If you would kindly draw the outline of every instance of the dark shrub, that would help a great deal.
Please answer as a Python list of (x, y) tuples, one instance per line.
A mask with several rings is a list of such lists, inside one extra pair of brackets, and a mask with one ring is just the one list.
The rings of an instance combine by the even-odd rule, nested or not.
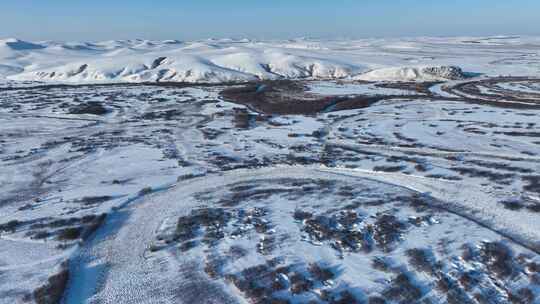
[(301, 209), (296, 209), (293, 216), (295, 220), (301, 221), (307, 219), (311, 218), (313, 215), (312, 213), (300, 210)]
[(383, 295), (387, 298), (404, 303), (414, 303), (422, 297), (422, 293), (421, 289), (414, 285), (408, 275), (404, 273), (401, 273), (391, 281), (391, 285), (385, 290), (384, 289)]
[(405, 224), (401, 222), (393, 215), (384, 214), (378, 217), (374, 225), (374, 233), (373, 237), (377, 243), (377, 245), (385, 251), (390, 251), (394, 242), (398, 241), (402, 233), (406, 228)]
[(0, 225), (0, 231), (9, 232), (15, 232), (17, 228), (17, 227), (22, 223), (17, 220), (12, 220), (4, 224)]
[(328, 269), (322, 267), (316, 263), (311, 263), (309, 267), (309, 271), (316, 280), (321, 281), (326, 281), (330, 280), (334, 278), (334, 273)]
[(81, 235), (82, 240), (86, 240), (92, 236), (98, 228), (102, 225), (105, 220), (108, 214), (104, 213), (96, 217), (96, 216), (91, 215), (93, 216), (86, 217), (82, 219), (83, 224), (84, 223), (88, 223)]
[(152, 193), (153, 190), (152, 187), (146, 187), (144, 188), (139, 191), (139, 195), (142, 196)]
[(522, 203), (516, 200), (504, 200), (506, 201), (502, 201), (499, 203), (503, 204), (506, 209), (513, 210), (519, 210), (524, 208), (522, 207), (524, 207)]
[(82, 227), (70, 227), (72, 228), (67, 228), (60, 230), (57, 236), (57, 239), (62, 241), (73, 240), (78, 239), (81, 235), (82, 231)]
[(32, 236), (32, 239), (44, 239), (50, 236), (51, 235), (50, 232), (43, 230), (41, 231), (39, 231)]
[(331, 304), (355, 304), (360, 303), (352, 294), (352, 293), (347, 290), (343, 290), (345, 291), (340, 292), (338, 296), (329, 302)]
[(302, 274), (298, 273), (294, 273), (290, 278), (291, 288), (291, 292), (294, 294), (300, 294), (308, 291), (312, 289), (313, 287), (313, 282), (310, 280), (304, 277)]
[(79, 201), (86, 205), (88, 205), (99, 204), (110, 200), (113, 198), (110, 196), (97, 196), (93, 197), (84, 197)]
[(500, 242), (487, 242), (482, 245), (481, 252), (481, 256), (482, 260), (487, 266), (489, 270), (493, 272), (499, 276), (504, 277), (510, 276), (514, 272), (513, 265), (513, 255), (511, 251), (507, 246)]
[(434, 258), (432, 254), (429, 250), (425, 249), (413, 248), (415, 249), (410, 249), (406, 251), (406, 255), (408, 256), (410, 264), (420, 271), (428, 273), (434, 273), (435, 269), (434, 268), (434, 262), (435, 264)]
[(69, 272), (67, 268), (65, 268), (57, 274), (50, 277), (45, 285), (37, 289), (33, 293), (34, 299), (37, 304), (58, 304), (62, 298), (63, 294), (68, 282)]
[(197, 242), (195, 241), (186, 241), (180, 245), (179, 249), (181, 252), (185, 252), (190, 250), (196, 247), (197, 246)]
[(91, 101), (89, 102), (80, 104), (69, 108), (69, 114), (86, 114), (99, 115), (103, 115), (108, 113), (108, 110), (99, 102)]
[(534, 301), (535, 296), (533, 292), (528, 288), (521, 288), (515, 293), (510, 292), (508, 295), (508, 299), (513, 303), (518, 304), (524, 304), (533, 303)]
[(386, 304), (386, 300), (384, 298), (377, 296), (371, 296), (368, 300), (368, 304)]

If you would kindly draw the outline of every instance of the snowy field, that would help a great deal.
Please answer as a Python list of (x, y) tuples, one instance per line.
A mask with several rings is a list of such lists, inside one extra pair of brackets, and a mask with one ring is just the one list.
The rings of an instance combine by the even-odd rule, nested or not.
[(444, 303), (540, 303), (540, 39), (532, 37), (465, 37), (343, 41), (294, 40), (288, 41), (207, 40), (194, 42), (133, 40), (86, 43), (29, 42), (12, 39), (0, 40), (0, 303)]

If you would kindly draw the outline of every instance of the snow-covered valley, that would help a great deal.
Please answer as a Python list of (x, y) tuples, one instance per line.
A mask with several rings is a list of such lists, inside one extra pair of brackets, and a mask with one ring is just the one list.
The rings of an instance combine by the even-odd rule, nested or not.
[(457, 38), (371, 39), (352, 41), (291, 40), (287, 41), (211, 40), (193, 42), (132, 40), (85, 43), (32, 42), (10, 39), (0, 41), (0, 295), (0, 303), (520, 303), (540, 303), (540, 39), (532, 37)]

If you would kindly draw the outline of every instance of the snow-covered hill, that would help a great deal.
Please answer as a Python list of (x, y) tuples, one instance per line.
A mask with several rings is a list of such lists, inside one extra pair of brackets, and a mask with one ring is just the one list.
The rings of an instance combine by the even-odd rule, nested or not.
[(263, 79), (296, 79), (300, 78), (329, 79), (345, 78), (375, 81), (421, 81), (455, 79), (462, 77), (462, 71), (495, 75), (507, 74), (540, 75), (537, 62), (540, 55), (540, 39), (515, 37), (510, 39), (462, 37), (455, 38), (376, 39), (329, 41), (310, 40), (266, 41), (236, 40), (229, 39), (186, 42), (174, 40), (158, 41), (138, 40), (119, 40), (99, 42), (28, 42), (12, 38), (0, 40), (0, 79), (79, 83), (98, 82), (135, 82), (158, 81), (193, 82), (241, 82)]
[(198, 82), (241, 82), (262, 79), (293, 78), (340, 78), (364, 71), (364, 67), (345, 63), (328, 56), (316, 56), (280, 49), (262, 48), (250, 43), (232, 42), (207, 42), (182, 43), (175, 41), (152, 42), (139, 40), (127, 41), (111, 41), (99, 43), (58, 43), (54, 42), (32, 43), (14, 39), (7, 39), (0, 42), (0, 74), (13, 80), (57, 81), (66, 82), (134, 82), (157, 81)]
[(372, 81), (428, 81), (451, 80), (458, 80), (466, 78), (467, 75), (463, 72), (461, 68), (454, 66), (443, 66), (437, 67), (430, 66), (426, 67), (408, 67), (386, 68), (378, 69), (361, 74), (355, 77), (356, 80)]

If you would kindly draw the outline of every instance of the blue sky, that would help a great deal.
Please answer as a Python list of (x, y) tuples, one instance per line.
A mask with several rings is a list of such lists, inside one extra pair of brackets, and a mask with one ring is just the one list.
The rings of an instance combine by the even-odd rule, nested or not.
[(183, 40), (216, 37), (291, 38), (304, 36), (328, 38), (339, 37), (423, 36), (482, 35), (515, 34), (540, 35), (540, 0), (534, 0), (377, 0), (227, 0), (163, 0), (159, 1), (121, 0), (2, 0), (0, 6), (0, 37), (14, 37), (31, 40), (97, 40), (134, 38), (155, 39), (179, 39)]

